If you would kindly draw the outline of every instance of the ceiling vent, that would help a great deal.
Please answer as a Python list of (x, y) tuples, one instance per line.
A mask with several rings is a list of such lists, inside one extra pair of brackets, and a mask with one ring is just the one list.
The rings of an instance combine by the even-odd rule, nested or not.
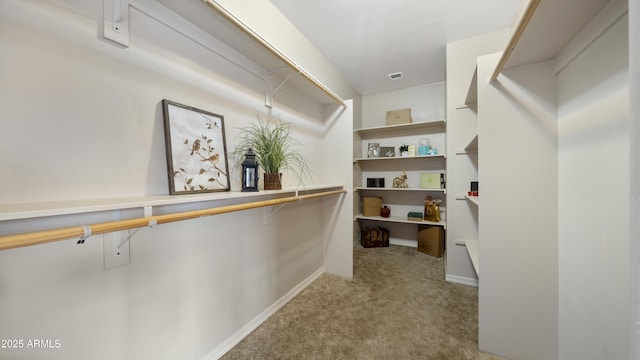
[(402, 78), (403, 76), (402, 72), (398, 72), (389, 74), (388, 75), (391, 80), (394, 80)]

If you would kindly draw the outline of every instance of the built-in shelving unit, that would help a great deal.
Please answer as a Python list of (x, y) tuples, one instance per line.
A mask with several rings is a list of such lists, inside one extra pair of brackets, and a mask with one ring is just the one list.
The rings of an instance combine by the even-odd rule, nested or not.
[[(415, 181), (421, 172), (445, 172), (446, 153), (439, 153), (434, 155), (427, 155), (363, 158), (355, 158), (353, 163), (362, 168), (363, 180), (370, 175), (374, 177), (385, 175), (388, 187), (379, 188), (359, 186), (354, 188), (363, 196), (368, 194), (381, 196), (380, 192), (384, 192), (384, 203), (389, 204), (395, 209), (400, 208), (398, 213), (406, 214), (406, 211), (424, 211), (424, 198), (430, 196), (443, 199), (446, 189), (440, 189), (419, 188)], [(416, 137), (429, 136), (443, 136), (446, 130), (446, 119), (433, 121), (392, 125), (357, 129), (353, 132), (363, 139), (367, 139), (373, 142), (401, 142), (416, 143)], [(427, 225), (447, 227), (444, 212), (440, 222), (408, 220), (407, 216), (392, 216), (388, 217), (356, 215), (354, 220), (373, 221), (402, 224)], [(392, 188), (390, 178), (401, 174), (406, 169), (412, 181), (408, 181), (410, 188)], [(445, 150), (444, 141), (439, 141), (439, 151)]]

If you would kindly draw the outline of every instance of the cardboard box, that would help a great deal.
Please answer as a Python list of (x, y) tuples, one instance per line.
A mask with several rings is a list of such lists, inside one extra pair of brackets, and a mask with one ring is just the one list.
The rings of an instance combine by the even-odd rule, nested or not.
[(445, 189), (445, 179), (443, 173), (422, 173), (420, 180), (420, 187), (428, 189)]
[(438, 226), (420, 225), (418, 229), (418, 245), (417, 250), (424, 253), (438, 258), (443, 256), (444, 252), (444, 230), (442, 227)]
[(382, 199), (381, 197), (362, 197), (362, 212), (363, 216), (381, 216)]
[(406, 109), (402, 109), (389, 111), (386, 112), (386, 125), (393, 125), (411, 123), (411, 109), (410, 108)]

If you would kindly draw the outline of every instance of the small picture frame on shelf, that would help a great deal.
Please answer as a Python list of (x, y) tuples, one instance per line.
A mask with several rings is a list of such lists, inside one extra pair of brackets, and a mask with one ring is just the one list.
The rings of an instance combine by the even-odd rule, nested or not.
[(376, 158), (379, 156), (379, 152), (380, 148), (379, 143), (368, 143), (368, 148), (367, 157), (370, 158)]
[(224, 191), (230, 191), (230, 185), (223, 116), (164, 99), (162, 101), (169, 186), (170, 195)]
[(395, 147), (380, 147), (379, 152), (379, 157), (395, 157)]
[(415, 157), (416, 155), (416, 147), (412, 145), (408, 147), (408, 156), (411, 157)]

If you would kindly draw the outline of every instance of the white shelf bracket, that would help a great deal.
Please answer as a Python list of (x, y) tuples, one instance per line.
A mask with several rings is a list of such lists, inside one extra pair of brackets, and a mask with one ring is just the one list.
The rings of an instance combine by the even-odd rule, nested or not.
[(130, 26), (129, 22), (130, 18), (129, 13), (129, 4), (130, 0), (103, 0), (103, 34), (104, 38), (108, 39), (124, 47), (129, 47), (129, 34)]
[[(268, 77), (266, 82), (265, 101), (265, 107), (271, 109), (273, 105), (273, 97), (278, 90), (290, 79), (293, 74), (290, 68), (286, 67), (276, 69), (268, 72)], [(285, 79), (274, 89), (273, 84), (272, 74), (286, 70), (290, 71)]]
[[(139, 228), (130, 232), (126, 238), (122, 239), (119, 244), (118, 243), (116, 247), (118, 251), (119, 250), (130, 240), (132, 236), (138, 232), (138, 231), (143, 228)], [(157, 219), (154, 219), (150, 220), (147, 226), (149, 228), (153, 227), (153, 226), (157, 225)]]

